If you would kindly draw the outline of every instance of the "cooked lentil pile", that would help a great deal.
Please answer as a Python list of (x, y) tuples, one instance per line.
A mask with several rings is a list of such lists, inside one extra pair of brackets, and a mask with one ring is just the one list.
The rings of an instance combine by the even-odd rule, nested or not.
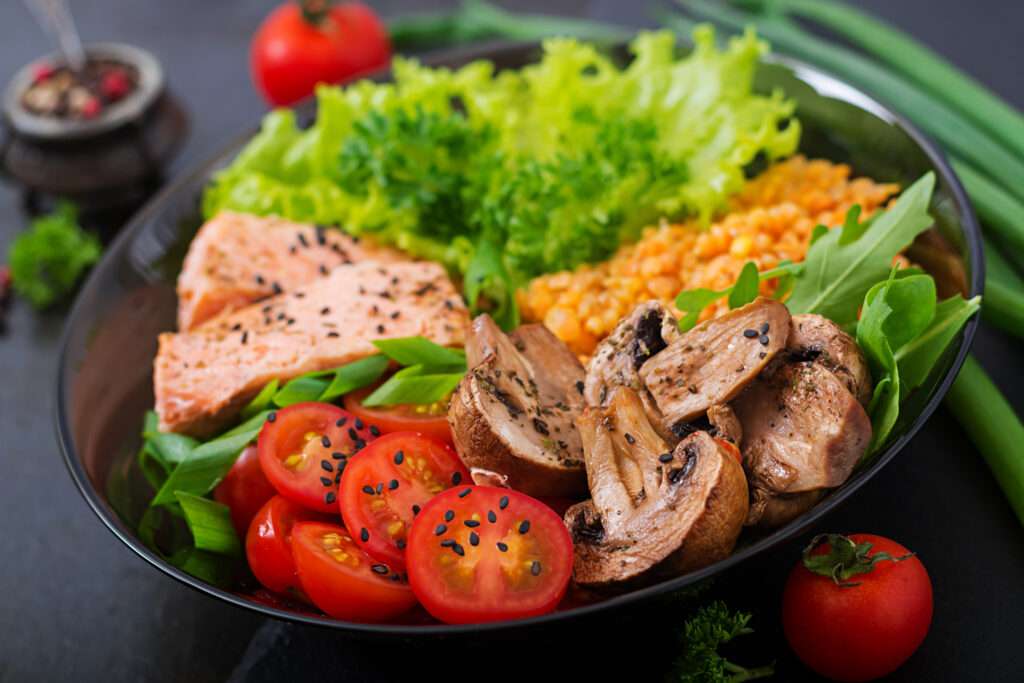
[[(900, 190), (896, 184), (881, 184), (867, 178), (851, 178), (850, 166), (797, 156), (773, 165), (751, 181), (730, 202), (728, 210), (707, 228), (693, 222), (648, 227), (639, 242), (624, 246), (608, 261), (535, 278), (518, 296), (525, 320), (541, 321), (581, 356), (589, 356), (595, 347), (636, 304), (653, 298), (670, 304), (681, 290), (697, 288), (722, 289), (732, 285), (746, 261), (754, 261), (762, 272), (784, 260), (803, 261), (812, 231), (816, 225), (839, 226), (852, 205), (861, 204), (863, 219), (881, 207)], [(724, 299), (704, 312), (703, 318), (713, 317), (728, 305)], [(770, 295), (776, 285), (775, 281), (762, 282), (762, 294)]]

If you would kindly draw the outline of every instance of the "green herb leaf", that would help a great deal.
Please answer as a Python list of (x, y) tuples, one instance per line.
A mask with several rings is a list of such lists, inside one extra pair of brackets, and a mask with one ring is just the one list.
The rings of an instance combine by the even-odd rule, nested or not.
[(273, 403), (281, 408), (300, 403), (318, 401), (321, 395), (323, 395), (330, 385), (328, 380), (310, 376), (301, 376), (290, 381), (273, 396)]
[(487, 312), (503, 330), (510, 331), (519, 325), (520, 317), (514, 286), (503, 262), (500, 248), (490, 239), (481, 239), (477, 246), (467, 267), (464, 279), (464, 296), (472, 313)]
[(230, 508), (223, 504), (182, 491), (176, 491), (175, 496), (184, 513), (185, 520), (192, 534), (194, 545), (197, 549), (234, 557), (242, 557), (242, 546), (232, 522)]
[(770, 676), (774, 673), (774, 667), (770, 665), (756, 668), (745, 668), (726, 659), (719, 651), (723, 646), (741, 636), (753, 633), (749, 625), (752, 614), (730, 610), (722, 601), (715, 601), (698, 610), (685, 624), (682, 645), (682, 653), (673, 664), (674, 678), (682, 683), (707, 683), (737, 681), (747, 681)]
[(172, 565), (199, 579), (215, 586), (224, 587), (230, 586), (235, 570), (235, 561), (223, 555), (208, 552), (194, 547), (189, 546), (180, 548), (167, 559)]
[(329, 401), (355, 390), (368, 386), (379, 379), (383, 374), (389, 364), (388, 357), (381, 355), (374, 355), (350, 363), (337, 369), (331, 382), (324, 392), (319, 396), (318, 401)]
[(730, 289), (718, 291), (702, 288), (680, 292), (676, 299), (676, 307), (685, 314), (678, 324), (681, 331), (685, 332), (693, 328), (696, 324), (702, 311), (708, 306), (729, 293)]
[(730, 309), (735, 309), (754, 301), (757, 297), (759, 293), (759, 284), (760, 280), (756, 264), (752, 261), (749, 261), (744, 264), (739, 276), (731, 289), (728, 300)]
[(197, 446), (201, 443), (193, 438), (175, 433), (154, 432), (146, 435), (147, 442), (156, 457), (169, 468), (173, 468), (186, 459)]
[(274, 398), (278, 390), (279, 382), (276, 378), (265, 384), (257, 396), (252, 399), (249, 404), (244, 407), (241, 413), (241, 418), (248, 418), (272, 407)]
[(903, 192), (895, 205), (881, 213), (864, 228), (857, 223), (853, 231), (858, 234), (854, 240), (845, 239), (843, 233), (851, 227), (850, 221), (843, 228), (828, 231), (809, 248), (802, 273), (786, 303), (793, 313), (818, 313), (843, 326), (857, 320), (857, 312), (868, 290), (877, 283), (884, 280), (892, 265), (893, 258), (911, 243), (916, 236), (933, 224), (928, 209), (934, 183), (934, 174), (928, 173)]
[(438, 374), (417, 374), (423, 371), (423, 366), (413, 366), (408, 373), (402, 376), (394, 375), (365, 399), (362, 404), (369, 407), (405, 404), (430, 404), (446, 398), (455, 389), (465, 372)]
[(71, 203), (61, 202), (53, 213), (36, 219), (32, 223), (29, 230), (17, 236), (7, 252), (14, 290), (38, 309), (44, 309), (56, 303), (71, 292), (80, 278), (87, 269), (97, 262), (101, 254), (101, 244), (95, 236), (83, 230), (78, 223), (77, 209)]
[(194, 449), (186, 460), (179, 464), (173, 471), (150, 503), (150, 507), (177, 503), (176, 493), (183, 492), (203, 496), (215, 487), (231, 467), (242, 450), (257, 437), (262, 426), (262, 420), (258, 427), (251, 428), (246, 431), (233, 431)]
[(465, 367), (465, 353), (459, 350), (443, 347), (423, 337), (409, 337), (403, 338), (377, 340), (372, 343), (385, 355), (402, 366), (422, 365), (430, 367), (461, 366)]
[(923, 384), (950, 343), (966, 322), (980, 307), (981, 300), (979, 296), (966, 301), (959, 295), (937, 303), (929, 325), (917, 336), (898, 347), (894, 354), (903, 383), (901, 388), (904, 395), (911, 390)]

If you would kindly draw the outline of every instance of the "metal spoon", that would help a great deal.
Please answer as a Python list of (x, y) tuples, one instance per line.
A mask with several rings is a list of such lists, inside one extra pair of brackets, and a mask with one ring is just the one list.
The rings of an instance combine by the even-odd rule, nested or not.
[(85, 66), (86, 56), (75, 24), (66, 0), (24, 0), (26, 4), (44, 30), (56, 39), (68, 66), (74, 71), (79, 71)]

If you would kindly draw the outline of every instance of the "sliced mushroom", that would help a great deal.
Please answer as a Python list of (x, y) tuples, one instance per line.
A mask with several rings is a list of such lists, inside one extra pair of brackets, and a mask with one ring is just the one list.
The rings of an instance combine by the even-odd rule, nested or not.
[(583, 444), (592, 499), (571, 507), (564, 518), (575, 543), (574, 580), (584, 586), (603, 586), (640, 579), (654, 573), (677, 574), (696, 569), (728, 556), (741, 530), (749, 506), (746, 480), (740, 462), (705, 432), (694, 432), (672, 450), (653, 428), (636, 393), (624, 386), (613, 389), (606, 407), (588, 407), (577, 421)]
[(748, 524), (778, 525), (789, 521), (813, 505), (824, 490), (838, 486), (846, 480), (870, 443), (872, 426), (865, 410), (836, 375), (824, 366), (812, 361), (775, 363), (732, 404), (744, 428), (743, 457), (751, 492), (751, 507)]
[(639, 375), (663, 417), (665, 426), (682, 437), (687, 431), (686, 424), (704, 415), (711, 406), (727, 403), (737, 396), (785, 346), (789, 332), (790, 316), (785, 306), (775, 300), (759, 299), (754, 302), (697, 326), (641, 366)]
[(871, 399), (872, 391), (870, 372), (866, 361), (856, 341), (831, 320), (815, 314), (803, 314), (792, 317), (786, 350), (800, 360), (813, 360), (823, 365), (837, 376), (862, 405), (867, 406)]
[(708, 409), (707, 417), (712, 429), (708, 430), (714, 436), (718, 436), (725, 439), (738, 446), (741, 444), (743, 433), (740, 421), (730, 406), (725, 404), (712, 406)]
[(467, 358), (472, 367), (452, 397), (448, 417), (457, 451), (477, 483), (500, 483), (531, 495), (577, 497), (586, 494), (586, 479), (579, 433), (573, 423), (582, 402), (579, 389), (583, 381), (583, 368), (567, 347), (543, 326), (528, 326), (507, 337), (488, 316), (483, 315), (474, 320), (467, 344)]

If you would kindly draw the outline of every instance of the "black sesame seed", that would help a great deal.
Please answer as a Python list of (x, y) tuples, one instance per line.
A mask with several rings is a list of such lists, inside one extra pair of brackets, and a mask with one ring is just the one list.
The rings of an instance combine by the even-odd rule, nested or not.
[(336, 496), (334, 492), (328, 492), (325, 497), (325, 502), (330, 505), (336, 502)]
[(396, 547), (401, 550), (406, 548), (406, 541), (403, 539), (397, 539), (396, 542)]
[(459, 492), (458, 497), (460, 498), (464, 498), (470, 494), (472, 490), (470, 487), (468, 487)]
[(453, 486), (457, 485), (462, 481), (462, 476), (460, 472), (456, 471), (451, 475), (451, 481)]
[(769, 337), (766, 335), (761, 335), (759, 339), (760, 344), (766, 347), (769, 343)]
[(327, 487), (331, 486), (333, 482), (331, 478), (327, 477), (320, 477), (320, 482), (326, 487)]
[(627, 432), (624, 435), (626, 442), (631, 445), (635, 444), (636, 440), (631, 434)]
[(758, 332), (753, 329), (746, 329), (743, 333), (744, 337), (752, 339), (758, 337)]
[(241, 329), (241, 323), (235, 323), (231, 328), (232, 331), (240, 331)]
[(578, 393), (582, 395), (584, 391), (585, 386), (583, 381), (577, 381), (575, 385), (578, 392)]
[(529, 520), (523, 520), (519, 526), (518, 530), (520, 534), (526, 534), (530, 528), (530, 524)]
[(446, 522), (450, 522), (454, 519), (455, 515), (454, 511), (452, 510), (447, 510), (444, 515), (444, 518)]
[(389, 490), (394, 490), (398, 488), (399, 487), (399, 483), (397, 479), (391, 479), (388, 486)]
[(276, 412), (271, 411), (273, 412), (268, 413), (267, 418), (266, 418), (268, 422), (272, 423), (276, 421)]
[(377, 494), (380, 494), (383, 490), (383, 483), (381, 482), (382, 483), (378, 483), (375, 490)]
[(374, 495), (375, 493), (374, 488), (369, 485), (365, 485), (362, 487), (362, 491), (368, 495)]
[(338, 482), (339, 484), (342, 477), (343, 469), (344, 469), (344, 465), (343, 463), (339, 465), (339, 470), (336, 475), (334, 480), (337, 485)]
[(324, 448), (330, 448), (331, 446), (331, 442), (330, 438), (326, 435), (323, 435), (321, 439), (321, 443)]
[(244, 331), (242, 334), (241, 339), (241, 344), (243, 345), (247, 344), (248, 338), (248, 331)]
[(400, 575), (396, 573), (394, 573), (388, 578), (393, 582), (399, 582), (401, 579)]
[(321, 275), (326, 276), (329, 272), (327, 267), (323, 264), (319, 264), (319, 271)]
[(362, 439), (356, 439), (354, 446), (355, 450), (360, 450), (366, 447), (366, 442)]
[(320, 311), (321, 316), (322, 315), (327, 315), (329, 314), (331, 309), (328, 307), (323, 307)]
[(456, 543), (452, 546), (452, 550), (459, 556), (464, 556), (465, 554), (464, 548), (460, 544)]
[(356, 418), (354, 423), (356, 430), (360, 430), (364, 429), (365, 425), (365, 424), (360, 418)]
[(340, 427), (344, 426), (347, 421), (347, 417), (341, 417), (335, 422), (336, 426)]
[(376, 330), (378, 334), (383, 334), (385, 333), (385, 329), (384, 325), (378, 324)]
[(419, 513), (421, 509), (419, 505), (414, 504), (412, 507), (412, 511), (415, 517)]
[(388, 574), (390, 570), (386, 565), (380, 564), (373, 564), (371, 567), (374, 572), (381, 575)]
[(359, 436), (355, 429), (350, 427), (347, 432), (349, 437), (352, 441), (355, 441), (359, 439)]
[(445, 539), (440, 542), (440, 546), (445, 548), (453, 546), (456, 542), (452, 539)]
[(502, 542), (497, 542), (496, 545), (500, 552), (507, 552), (508, 548), (507, 544), (506, 544)]
[(369, 428), (371, 435), (375, 436), (375, 437), (380, 435), (380, 431), (378, 427), (375, 425), (371, 425)]
[(475, 532), (470, 532), (469, 537), (469, 541), (470, 545), (475, 546), (479, 546), (479, 535)]
[(493, 510), (489, 510), (487, 514), (487, 518), (490, 523), (494, 523), (498, 520), (496, 514)]
[(288, 318), (287, 322), (286, 320), (286, 325), (290, 325), (288, 326), (295, 324), (296, 320), (297, 319), (292, 318)]
[(509, 502), (509, 498), (506, 496), (502, 496), (502, 497), (499, 502), (499, 508), (503, 510), (508, 506)]
[(272, 290), (275, 295), (280, 295), (283, 291), (283, 290), (279, 283), (275, 281), (272, 285)]
[(479, 526), (480, 522), (472, 519), (464, 520), (464, 526), (471, 528), (475, 528)]
[(331, 462), (327, 460), (322, 460), (321, 465), (322, 469), (328, 472), (333, 472), (333, 466)]
[[(344, 460), (346, 457), (344, 453), (340, 452), (333, 452), (331, 455), (332, 458), (336, 460)], [(339, 463), (339, 467), (341, 466)]]
[(540, 561), (534, 560), (531, 565), (530, 571), (533, 576), (538, 576), (541, 572), (541, 566)]
[(400, 315), (400, 311), (394, 311), (394, 312), (390, 314), (390, 318), (393, 320), (398, 318)]
[(397, 451), (394, 456), (394, 463), (397, 465), (401, 465), (404, 460), (404, 453), (401, 451)]
[(316, 237), (317, 242), (319, 246), (325, 246), (326, 242), (325, 228), (321, 226), (317, 226), (315, 229)]
[(670, 463), (673, 459), (673, 455), (670, 451), (659, 455), (659, 462), (664, 463)]
[(447, 531), (447, 525), (443, 524), (443, 523), (436, 526), (434, 531), (435, 535), (439, 536), (443, 534)]
[(369, 540), (370, 536), (369, 532), (366, 528), (362, 528), (360, 532), (360, 537), (361, 541), (365, 542)]
[(761, 334), (766, 334), (770, 331), (770, 326), (768, 322), (764, 322), (760, 327), (760, 330)]
[(265, 284), (265, 280), (263, 276), (259, 274), (255, 275), (255, 280), (258, 285), (263, 285)]
[(309, 246), (309, 244), (305, 236), (301, 231), (297, 235), (298, 240), (304, 248)]

